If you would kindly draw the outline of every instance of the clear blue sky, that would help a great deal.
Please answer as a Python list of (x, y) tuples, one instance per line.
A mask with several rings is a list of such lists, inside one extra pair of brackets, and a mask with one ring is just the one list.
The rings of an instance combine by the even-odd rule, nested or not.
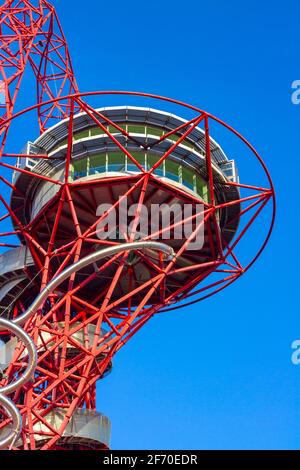
[(68, 40), (81, 91), (108, 89), (128, 89), (151, 92), (181, 99), (199, 106), (226, 120), (246, 136), (261, 153), (271, 172), (277, 191), (278, 215), (274, 234), (260, 261), (239, 281), (218, 295), (198, 305), (154, 318), (116, 357), (112, 374), (98, 385), (98, 408), (112, 419), (113, 427), (112, 449), (287, 449), (300, 448), (300, 368), (291, 363), (291, 342), (300, 337), (298, 283), (299, 256), (297, 244), (299, 236), (298, 184), (300, 107), (291, 104), (291, 82), (300, 78), (299, 41), (300, 2), (246, 1), (221, 0), (180, 2), (167, 0), (146, 2), (134, 0), (108, 2), (69, 0), (63, 2), (54, 0)]

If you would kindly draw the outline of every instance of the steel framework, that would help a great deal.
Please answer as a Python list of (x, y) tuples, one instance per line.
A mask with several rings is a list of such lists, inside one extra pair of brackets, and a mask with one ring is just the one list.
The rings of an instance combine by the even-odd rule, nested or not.
[[(0, 74), (2, 97), (0, 108), (0, 116), (2, 121), (12, 117), (26, 66), (30, 65), (36, 78), (37, 90), (37, 103), (42, 103), (49, 100), (73, 93), (78, 91), (66, 40), (54, 7), (45, 0), (32, 1), (26, 0), (6, 0), (0, 8)], [(60, 100), (38, 108), (38, 115), (39, 125), (42, 133), (55, 120), (64, 118), (68, 116), (69, 102)], [(1, 126), (2, 146), (6, 143), (7, 126)]]
[(138, 249), (142, 251), (146, 249), (159, 252), (164, 256), (166, 260), (171, 260), (174, 255), (173, 250), (167, 245), (160, 243), (148, 241), (144, 242), (127, 243), (114, 246), (99, 250), (83, 258), (65, 269), (51, 280), (48, 285), (44, 288), (26, 311), (21, 315), (11, 321), (9, 320), (0, 318), (0, 326), (10, 332), (16, 335), (18, 339), (26, 347), (29, 357), (28, 366), (24, 374), (19, 376), (19, 378), (1, 389), (0, 402), (10, 414), (13, 424), (11, 431), (6, 437), (0, 440), (0, 450), (14, 444), (20, 436), (22, 425), (21, 416), (15, 404), (5, 396), (17, 390), (28, 382), (33, 376), (35, 372), (37, 364), (37, 354), (35, 345), (33, 339), (24, 332), (20, 325), (22, 325), (43, 307), (49, 296), (52, 292), (73, 274), (90, 264), (114, 255)]
[[(116, 241), (98, 239), (98, 227), (108, 216), (109, 212), (95, 218), (96, 192), (120, 182), (120, 176), (96, 178), (74, 181), (71, 176), (74, 139), (74, 119), (78, 112), (84, 113), (137, 168), (138, 172), (122, 176), (123, 191), (120, 198), (111, 195), (112, 210), (118, 207), (124, 198), (132, 198), (136, 204), (130, 236), (125, 239), (126, 243), (133, 243), (140, 222), (142, 206), (160, 187), (174, 199), (174, 185), (157, 177), (155, 171), (197, 127), (203, 126), (205, 149), (205, 160), (209, 197), (202, 210), (202, 224), (194, 224), (192, 234), (176, 248), (172, 260), (136, 249), (135, 255), (147, 268), (147, 280), (138, 279), (129, 252), (118, 253), (93, 266), (93, 270), (81, 273), (75, 272), (49, 296), (43, 307), (29, 317), (23, 327), (37, 347), (37, 365), (32, 380), (10, 393), (9, 397), (17, 406), (22, 417), (22, 431), (19, 439), (11, 444), (11, 448), (52, 450), (70, 447), (70, 442), (63, 434), (77, 409), (96, 410), (96, 382), (110, 371), (113, 357), (153, 315), (199, 301), (223, 289), (244, 274), (258, 258), (267, 244), (274, 224), (275, 210), (274, 188), (268, 171), (260, 156), (247, 140), (223, 121), (196, 107), (160, 96), (143, 93), (113, 91), (78, 94), (65, 39), (53, 7), (47, 1), (39, 1), (37, 7), (25, 1), (6, 1), (1, 10), (2, 39), (0, 71), (5, 82), (6, 100), (0, 127), (2, 142), (0, 166), (3, 171), (0, 179), (3, 186), (19, 195), (20, 205), (13, 211), (5, 196), (5, 190), (0, 193), (1, 212), (0, 222), (6, 226), (0, 233), (3, 248), (19, 246), (19, 239), (30, 251), (35, 268), (24, 268), (31, 284), (25, 286), (22, 294), (4, 312), (11, 319), (16, 319), (27, 310), (30, 295), (36, 295), (67, 267), (100, 248), (118, 245)], [(150, 169), (143, 167), (135, 156), (111, 130), (111, 126), (128, 141), (137, 140), (128, 131), (96, 109), (89, 100), (114, 95), (156, 100), (163, 104), (176, 105), (194, 115), (180, 126), (158, 138), (154, 145), (159, 145), (170, 136), (177, 138)], [(6, 152), (4, 147), (11, 122), (36, 110), (38, 114), (41, 133), (55, 120), (64, 118), (68, 120), (68, 141), (63, 164), (63, 179), (57, 179), (48, 174), (28, 169), (15, 162), (27, 159), (29, 155)], [(232, 200), (220, 203), (215, 195), (217, 191), (212, 160), (210, 126), (217, 123), (240, 139), (256, 159), (267, 180), (267, 185), (229, 181), (223, 183), (227, 188), (236, 187), (240, 195)], [(14, 183), (12, 172), (49, 184), (57, 189), (50, 201), (27, 224), (21, 221), (20, 213), (24, 210), (27, 195)], [(261, 245), (246, 263), (241, 261), (237, 252), (241, 242), (268, 204), (272, 204), (271, 221)], [(31, 65), (38, 82), (38, 97), (36, 105), (24, 111), (12, 114), (24, 70), (27, 62)], [(237, 218), (245, 221), (230, 242), (226, 242), (218, 224), (218, 215), (227, 208), (234, 205), (239, 207)], [(27, 366), (26, 346), (20, 342), (0, 384), (5, 387), (22, 375)], [(191, 257), (187, 251), (203, 224), (210, 256), (202, 262)], [(196, 206), (200, 199), (176, 188), (176, 197), (183, 203), (188, 201)], [(175, 222), (144, 238), (140, 242), (162, 237), (163, 231), (185, 223), (187, 219)], [(3, 410), (0, 431), (12, 422), (12, 416)], [(37, 153), (29, 156), (38, 162), (51, 161), (51, 155)], [(84, 449), (90, 446), (85, 442), (72, 441), (72, 448)], [(52, 418), (58, 409), (64, 415), (58, 424)], [(123, 291), (121, 281), (125, 275), (128, 280), (128, 289)], [(90, 215), (92, 222), (83, 223), (82, 212)], [(184, 257), (190, 261), (183, 268), (180, 261)], [(195, 213), (190, 218), (193, 223), (199, 214)], [(12, 223), (11, 229), (6, 229), (9, 219)], [(56, 91), (53, 82), (60, 83)], [(178, 281), (184, 273), (184, 283)], [(91, 285), (97, 288), (91, 295)]]

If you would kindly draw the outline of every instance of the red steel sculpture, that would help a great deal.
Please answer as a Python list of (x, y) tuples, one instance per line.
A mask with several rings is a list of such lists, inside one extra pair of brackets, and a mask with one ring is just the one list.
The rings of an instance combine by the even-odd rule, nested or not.
[[(223, 289), (244, 274), (260, 255), (268, 241), (274, 224), (275, 204), (273, 184), (264, 163), (254, 148), (239, 133), (219, 119), (198, 108), (172, 99), (143, 93), (119, 91), (78, 93), (66, 41), (54, 8), (46, 1), (11, 0), (4, 3), (0, 10), (1, 39), (0, 70), (2, 81), (1, 153), (0, 230), (0, 322), (3, 359), (0, 353), (0, 442), (7, 449), (109, 449), (110, 421), (96, 410), (96, 383), (111, 372), (113, 355), (154, 315), (195, 303)], [(217, 127), (241, 143), (257, 165), (257, 181), (241, 183), (234, 160), (228, 158), (220, 146), (211, 136), (211, 129)], [(26, 66), (30, 66), (37, 80), (37, 104), (26, 110), (14, 112), (17, 96)], [(23, 126), (17, 122), (32, 122), (37, 113), (39, 131), (34, 142), (29, 142), (22, 154), (15, 151), (17, 133)], [(158, 206), (161, 217), (176, 206), (177, 213), (171, 211), (167, 223), (159, 221), (158, 229), (153, 231), (150, 218), (145, 224), (144, 212)], [(130, 207), (130, 231), (119, 216), (125, 203)], [(133, 105), (104, 107), (102, 103), (118, 99), (131, 101)], [(188, 119), (152, 107), (153, 103), (186, 114)], [(196, 249), (190, 247), (202, 230), (203, 244)], [(187, 223), (190, 230), (186, 237), (175, 236)], [(256, 236), (248, 234), (254, 223), (257, 227)], [(250, 259), (240, 260), (246, 252)], [(148, 107), (136, 105), (138, 100)], [(113, 231), (108, 228), (113, 219)], [(187, 215), (185, 207), (192, 209)], [(98, 210), (105, 203), (105, 210)]]

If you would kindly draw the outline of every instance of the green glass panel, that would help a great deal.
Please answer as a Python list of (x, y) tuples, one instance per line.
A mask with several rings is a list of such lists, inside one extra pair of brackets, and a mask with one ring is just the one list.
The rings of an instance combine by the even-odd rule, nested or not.
[(194, 190), (194, 173), (190, 170), (183, 166), (182, 167), (182, 184), (192, 190)]
[(157, 136), (162, 136), (163, 132), (162, 129), (157, 128), (153, 127), (147, 126), (147, 132), (148, 136), (149, 134)]
[[(148, 155), (147, 158), (147, 168), (148, 170), (152, 168), (157, 162), (161, 157), (153, 155)], [(162, 177), (164, 176), (164, 162), (163, 162), (154, 170), (154, 174), (155, 174)]]
[(180, 165), (172, 160), (167, 158), (165, 162), (165, 166), (166, 172), (165, 176), (168, 178), (173, 180), (179, 182), (179, 167)]
[(166, 138), (168, 139), (166, 140), (171, 140), (175, 142), (177, 142), (177, 141), (179, 138), (179, 136), (172, 134)]
[[(120, 131), (117, 127), (110, 125), (109, 125), (108, 129), (110, 133), (120, 133)], [(123, 129), (126, 129), (126, 126), (124, 125), (119, 125), (119, 124), (117, 125)]]
[[(130, 151), (131, 155), (138, 161), (143, 168), (145, 168), (145, 153), (143, 152), (134, 152)], [(139, 171), (139, 169), (132, 160), (128, 157), (127, 158), (127, 170), (130, 171)]]
[(207, 184), (202, 178), (198, 177), (197, 178), (197, 192), (205, 202), (208, 202), (208, 188)]
[(145, 125), (129, 125), (128, 128), (128, 132), (131, 133), (136, 133), (145, 134)]
[[(181, 136), (182, 135), (172, 134), (166, 138), (168, 139), (166, 140), (170, 140), (174, 142), (177, 142)], [(195, 149), (194, 148), (193, 144), (186, 140), (184, 140), (178, 145), (183, 145), (191, 149)]]
[(75, 141), (76, 140), (82, 139), (88, 137), (89, 137), (89, 131), (88, 129), (83, 131), (73, 134), (75, 135), (73, 137)]
[(106, 134), (104, 133), (106, 132), (99, 127), (95, 127), (90, 129), (91, 135), (92, 136), (100, 135), (103, 134), (101, 135)]
[(89, 174), (91, 175), (106, 172), (106, 156), (105, 154), (102, 154), (98, 155), (94, 155), (89, 157)]
[(81, 178), (87, 175), (87, 159), (85, 158), (77, 161), (75, 160), (72, 165), (73, 169), (73, 176), (74, 180)]
[(125, 154), (121, 152), (112, 152), (108, 154), (108, 171), (117, 171), (115, 172), (121, 171), (125, 171)]

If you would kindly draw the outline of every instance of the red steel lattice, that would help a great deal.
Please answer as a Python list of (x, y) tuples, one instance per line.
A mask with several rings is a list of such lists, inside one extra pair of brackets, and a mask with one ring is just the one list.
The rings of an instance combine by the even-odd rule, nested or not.
[[(236, 254), (236, 247), (270, 200), (274, 202), (274, 193), (271, 180), (267, 172), (270, 186), (266, 188), (250, 184), (228, 182), (228, 184), (254, 192), (246, 197), (239, 196), (236, 200), (220, 204), (216, 201), (211, 159), (209, 155), (210, 141), (209, 122), (216, 120), (240, 137), (238, 133), (216, 118), (194, 107), (197, 116), (186, 123), (185, 129), (181, 129), (183, 139), (200, 123), (204, 123), (206, 143), (206, 162), (209, 178), (210, 202), (205, 204), (203, 223), (215, 226), (217, 211), (234, 204), (240, 204), (239, 218), (251, 213), (249, 220), (229, 245), (225, 244), (219, 231), (209, 233), (209, 242), (212, 246), (211, 259), (203, 263), (193, 263), (183, 268), (178, 263), (179, 258), (184, 256), (201, 225), (196, 226), (191, 236), (178, 247), (175, 258), (167, 263), (161, 259), (156, 261), (137, 253), (147, 264), (149, 278), (144, 282), (137, 282), (134, 271), (127, 261), (129, 254), (114, 256), (84, 278), (79, 278), (77, 274), (72, 275), (67, 285), (50, 297), (47, 306), (27, 322), (25, 329), (34, 340), (39, 354), (35, 380), (14, 394), (13, 401), (18, 403), (23, 419), (22, 444), (25, 449), (35, 449), (37, 445), (36, 436), (40, 435), (41, 449), (53, 449), (59, 444), (62, 434), (76, 408), (95, 409), (95, 384), (110, 367), (112, 357), (153, 315), (165, 307), (172, 308), (175, 303), (199, 294), (212, 295), (211, 289), (218, 291), (240, 277), (255, 261), (265, 246), (272, 230), (274, 214), (267, 236), (258, 252), (244, 267)], [(122, 181), (128, 181), (128, 186), (121, 197), (134, 196), (137, 205), (131, 237), (126, 241), (133, 241), (140, 217), (140, 207), (149, 195), (148, 188), (165, 187), (166, 191), (173, 192), (174, 188), (166, 182), (162, 183), (153, 172), (156, 166), (167, 157), (181, 142), (180, 137), (152, 168), (144, 170), (136, 159), (111, 133), (100, 121), (100, 117), (110, 125), (119, 126), (86, 103), (87, 97), (119, 92), (101, 92), (67, 97), (71, 102), (68, 147), (66, 151), (64, 181), (59, 181), (40, 174), (32, 174), (33, 178), (50, 182), (60, 188), (54, 197), (27, 226), (22, 225), (18, 217), (0, 195), (3, 207), (14, 222), (16, 230), (10, 235), (21, 234), (33, 256), (39, 275), (35, 280), (37, 291), (46, 286), (50, 279), (98, 245), (109, 246), (116, 242), (97, 239), (97, 226), (108, 214), (96, 217), (88, 227), (84, 225), (79, 215), (83, 209), (94, 214), (97, 206), (93, 206), (93, 188), (114, 183), (114, 178), (104, 178), (85, 181), (71, 181), (69, 168), (72, 158), (73, 136), (73, 119), (75, 106), (86, 113), (129, 158), (140, 170), (139, 174), (122, 177)], [(7, 371), (8, 382), (25, 367), (22, 361), (23, 346), (17, 352)], [(46, 418), (53, 409), (67, 410), (59, 429), (54, 429)], [(210, 274), (218, 272), (221, 279), (194, 290), (197, 285), (207, 279)], [(98, 290), (87, 299), (86, 292), (88, 285), (100, 278)], [(69, 234), (61, 241), (62, 220), (68, 213)], [(12, 164), (5, 163), (5, 158), (12, 156), (6, 153), (0, 165), (20, 173), (27, 171)], [(121, 279), (126, 275), (130, 279), (131, 287), (127, 292), (122, 292)], [(183, 286), (176, 278), (176, 274), (191, 273)], [(82, 331), (86, 339), (83, 345), (73, 337), (77, 331)], [(90, 324), (95, 330), (92, 344), (89, 344), (87, 330)], [(52, 230), (43, 238), (45, 217)], [(170, 293), (165, 287), (169, 279), (177, 285)], [(71, 346), (79, 352), (75, 357), (68, 357), (67, 351)], [(254, 153), (264, 169), (264, 164), (254, 149), (241, 137)], [(15, 306), (15, 315), (24, 310), (18, 301)], [(178, 189), (177, 197), (187, 200), (187, 195)], [(113, 207), (117, 207), (121, 200), (113, 200)], [(162, 100), (168, 99), (151, 95), (143, 95)], [(90, 200), (86, 199), (86, 191), (90, 191)], [(6, 425), (8, 421), (3, 421), (0, 428)], [(36, 431), (39, 422), (41, 431)], [(35, 158), (48, 158), (44, 155)]]
[[(20, 238), (29, 250), (34, 262), (34, 269), (25, 268), (31, 286), (24, 286), (24, 295), (11, 304), (11, 313), (14, 318), (26, 310), (27, 302), (46, 286), (54, 276), (98, 247), (111, 246), (119, 242), (97, 238), (97, 227), (109, 214), (96, 217), (97, 191), (105, 189), (113, 208), (117, 208), (122, 198), (129, 197), (137, 203), (131, 233), (126, 242), (133, 241), (141, 218), (141, 208), (160, 188), (172, 199), (175, 186), (156, 177), (155, 170), (197, 126), (203, 126), (205, 141), (205, 158), (210, 201), (204, 204), (202, 224), (206, 227), (210, 258), (202, 261), (187, 254), (189, 246), (201, 228), (201, 224), (194, 226), (192, 234), (175, 248), (175, 258), (167, 262), (161, 258), (152, 258), (137, 250), (135, 256), (146, 269), (148, 279), (142, 280), (138, 278), (129, 253), (119, 254), (101, 263), (91, 272), (73, 274), (68, 281), (53, 293), (40, 311), (26, 322), (25, 329), (37, 346), (38, 362), (34, 379), (12, 394), (10, 398), (19, 406), (23, 424), (21, 439), (13, 444), (15, 448), (51, 450), (65, 447), (62, 437), (75, 411), (80, 408), (96, 410), (96, 381), (109, 371), (114, 354), (157, 312), (179, 308), (184, 300), (188, 305), (219, 291), (233, 282), (252, 266), (265, 247), (273, 228), (275, 212), (274, 188), (269, 174), (261, 158), (256, 151), (239, 133), (216, 117), (197, 108), (175, 100), (149, 94), (116, 91), (79, 94), (76, 84), (66, 41), (54, 8), (47, 1), (7, 0), (0, 9), (0, 74), (5, 101), (0, 104), (1, 165), (0, 222), (6, 226), (11, 219), (13, 227), (0, 231), (0, 247), (9, 248), (18, 246)], [(90, 105), (88, 100), (107, 95), (115, 95), (150, 99), (178, 106), (196, 114), (193, 118), (158, 139), (152, 146), (158, 145), (170, 136), (176, 135), (177, 139), (151, 168), (145, 169), (133, 154), (108, 129), (113, 126), (130, 141), (136, 141), (131, 134)], [(137, 169), (137, 174), (122, 177), (123, 190), (120, 201), (109, 188), (115, 183), (120, 184), (120, 176), (74, 182), (69, 174), (72, 162), (74, 114), (84, 112), (127, 157)], [(5, 149), (9, 127), (15, 119), (37, 110), (39, 127), (41, 134), (57, 120), (69, 118), (68, 141), (64, 162), (64, 180), (59, 181), (48, 175), (33, 172), (18, 165), (15, 161), (27, 158), (27, 154), (8, 153)], [(211, 151), (210, 123), (218, 123), (236, 136), (250, 149), (266, 176), (267, 185), (227, 181), (226, 186), (239, 188), (240, 194), (236, 199), (222, 203), (217, 202)], [(24, 224), (19, 214), (25, 209), (26, 195), (11, 177), (13, 172), (29, 176), (33, 179), (50, 183), (58, 189), (53, 197), (32, 220)], [(259, 249), (246, 263), (242, 263), (237, 253), (238, 247), (269, 202), (273, 207), (270, 225)], [(14, 115), (14, 109), (24, 72), (29, 63), (37, 80), (37, 105)], [(227, 244), (218, 228), (217, 213), (229, 207), (234, 204), (240, 208), (236, 217), (247, 220), (233, 239)], [(22, 373), (26, 364), (26, 353), (20, 343), (0, 385), (6, 385)], [(183, 203), (197, 204), (199, 199), (177, 188), (176, 197)], [(64, 416), (58, 428), (48, 418), (54, 410), (63, 410)], [(13, 210), (7, 200), (8, 189), (19, 195), (19, 206)], [(0, 430), (9, 425), (10, 417), (3, 412)], [(51, 159), (47, 154), (29, 156), (39, 161)], [(189, 256), (189, 266), (182, 267), (178, 260)], [(209, 280), (211, 275), (218, 275), (219, 279)], [(70, 348), (76, 351), (76, 355), (69, 355)], [(124, 277), (129, 287), (124, 291)], [(78, 332), (84, 339), (81, 343), (78, 339)], [(90, 327), (93, 331), (92, 341), (89, 334)], [(162, 236), (163, 228), (155, 235)], [(152, 239), (154, 234), (142, 239)], [(166, 228), (174, 228), (175, 222)], [(88, 215), (86, 223), (83, 213)]]
[[(26, 67), (30, 65), (36, 78), (37, 92), (37, 103), (42, 103), (49, 100), (67, 95), (78, 91), (66, 40), (54, 7), (45, 0), (34, 1), (24, 0), (7, 0), (0, 8), (0, 79), (2, 83), (2, 101), (0, 105), (0, 116), (2, 120), (12, 117)], [(53, 120), (65, 118), (68, 114), (69, 105), (68, 101), (60, 100), (38, 108), (39, 125), (42, 133), (47, 127), (53, 124)], [(3, 144), (5, 144), (7, 128), (2, 125), (1, 132)]]

